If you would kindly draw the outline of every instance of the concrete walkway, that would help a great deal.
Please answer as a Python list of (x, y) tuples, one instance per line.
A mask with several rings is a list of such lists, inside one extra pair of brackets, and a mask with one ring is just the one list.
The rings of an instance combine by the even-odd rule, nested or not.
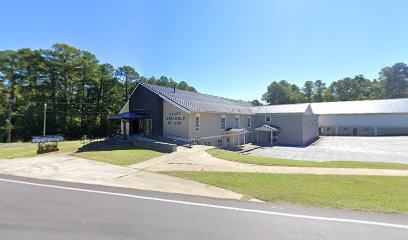
[(242, 172), (265, 173), (303, 174), (336, 175), (367, 175), (390, 176), (408, 176), (408, 170), (394, 170), (372, 169), (342, 168), (327, 168), (305, 167), (291, 167), (269, 166), (262, 166), (229, 161), (216, 158), (204, 151), (213, 147), (201, 146), (194, 146), (191, 149), (180, 147), (177, 152), (165, 155), (137, 164), (129, 166), (132, 168), (140, 170), (145, 170), (153, 172), (170, 171), (197, 171), (220, 172)]
[(36, 178), (54, 180), (92, 184), (156, 191), (194, 195), (218, 198), (235, 199), (242, 199), (243, 195), (234, 192), (200, 183), (193, 181), (146, 171), (89, 160), (71, 156), (67, 153), (59, 153), (55, 154), (43, 155), (30, 158), (20, 158), (0, 160), (0, 174), (5, 174)]

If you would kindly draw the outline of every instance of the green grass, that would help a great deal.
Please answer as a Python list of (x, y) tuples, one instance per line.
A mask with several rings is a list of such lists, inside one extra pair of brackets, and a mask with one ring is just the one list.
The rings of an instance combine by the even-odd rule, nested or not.
[(125, 166), (139, 163), (150, 159), (156, 157), (163, 155), (163, 153), (158, 152), (150, 150), (140, 149), (135, 149), (135, 147), (127, 146), (120, 146), (115, 146), (98, 147), (92, 151), (87, 151), (77, 152), (72, 155), (79, 157), (103, 162), (118, 165)]
[(374, 211), (400, 213), (408, 213), (408, 177), (361, 176), (319, 175), (296, 175), (274, 174), (242, 173), (204, 172), (166, 172), (166, 174), (193, 180), (238, 192), (248, 197), (253, 197), (265, 201), (275, 203), (281, 203), (298, 204), (323, 207), (342, 208), (348, 209)]
[[(35, 156), (37, 155), (36, 150), (37, 152), (37, 145), (28, 143), (4, 143), (0, 145), (0, 159), (6, 159), (24, 157), (30, 157)], [(52, 154), (60, 152), (68, 151), (72, 151), (76, 150), (82, 146), (80, 142), (81, 141), (65, 141), (58, 144), (60, 151), (56, 152), (48, 153), (46, 154)]]
[[(318, 162), (313, 161), (293, 160), (273, 158), (258, 156), (252, 156), (244, 155), (223, 150), (213, 149), (207, 151), (208, 153), (217, 158), (232, 161), (249, 164), (252, 164), (266, 166), (286, 166), (309, 167), (336, 168), (357, 168), (380, 169), (393, 169), (408, 170), (408, 164), (389, 163), (377, 162), (340, 161)], [(379, 162), (382, 159), (378, 159)]]

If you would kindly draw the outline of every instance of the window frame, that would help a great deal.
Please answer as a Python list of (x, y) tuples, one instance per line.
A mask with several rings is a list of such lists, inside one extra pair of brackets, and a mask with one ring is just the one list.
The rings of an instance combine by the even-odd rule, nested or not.
[[(265, 115), (265, 122), (270, 123), (271, 121), (271, 115)], [(269, 121), (266, 119), (269, 118)]]
[[(221, 115), (220, 122), (220, 127), (222, 130), (226, 129), (226, 115)], [(223, 125), (223, 121), (224, 119), (224, 123)]]
[(239, 120), (240, 120), (238, 115), (236, 115), (235, 118), (234, 123), (234, 127), (238, 129), (240, 128), (239, 125)]
[(251, 128), (252, 126), (252, 120), (250, 116), (248, 116), (247, 119), (247, 128)]
[(200, 130), (201, 124), (201, 120), (200, 113), (196, 113), (195, 122), (195, 128), (196, 132), (199, 132)]

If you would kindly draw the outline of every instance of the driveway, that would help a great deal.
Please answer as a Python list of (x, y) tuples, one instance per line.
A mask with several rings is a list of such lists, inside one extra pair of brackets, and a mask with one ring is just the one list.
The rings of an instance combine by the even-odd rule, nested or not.
[(384, 162), (395, 163), (403, 163), (408, 164), (408, 136), (376, 137), (354, 137), (332, 136), (324, 136), (314, 145), (306, 147), (287, 147), (279, 146), (262, 148), (251, 151), (248, 155), (300, 160), (309, 160), (322, 162), (325, 161), (342, 161), (340, 160), (357, 161)]
[(4, 174), (44, 179), (83, 183), (145, 190), (205, 196), (209, 197), (233, 199), (240, 199), (244, 196), (234, 192), (200, 183), (193, 181), (132, 168), (119, 166), (85, 159), (72, 156), (65, 152), (63, 153), (51, 154), (28, 158), (20, 158), (0, 160), (0, 174)]

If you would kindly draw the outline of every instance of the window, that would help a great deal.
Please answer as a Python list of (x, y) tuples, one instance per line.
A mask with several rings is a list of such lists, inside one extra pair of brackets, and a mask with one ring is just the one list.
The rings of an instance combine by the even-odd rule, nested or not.
[(235, 128), (239, 128), (239, 116), (235, 116)]
[(271, 122), (271, 116), (265, 116), (265, 122)]
[(251, 117), (248, 117), (247, 120), (247, 128), (251, 128)]
[(221, 129), (225, 129), (226, 127), (226, 117), (227, 116), (223, 115), (221, 117), (221, 122), (220, 123)]
[(196, 114), (195, 123), (196, 131), (200, 131), (200, 114), (198, 113)]

